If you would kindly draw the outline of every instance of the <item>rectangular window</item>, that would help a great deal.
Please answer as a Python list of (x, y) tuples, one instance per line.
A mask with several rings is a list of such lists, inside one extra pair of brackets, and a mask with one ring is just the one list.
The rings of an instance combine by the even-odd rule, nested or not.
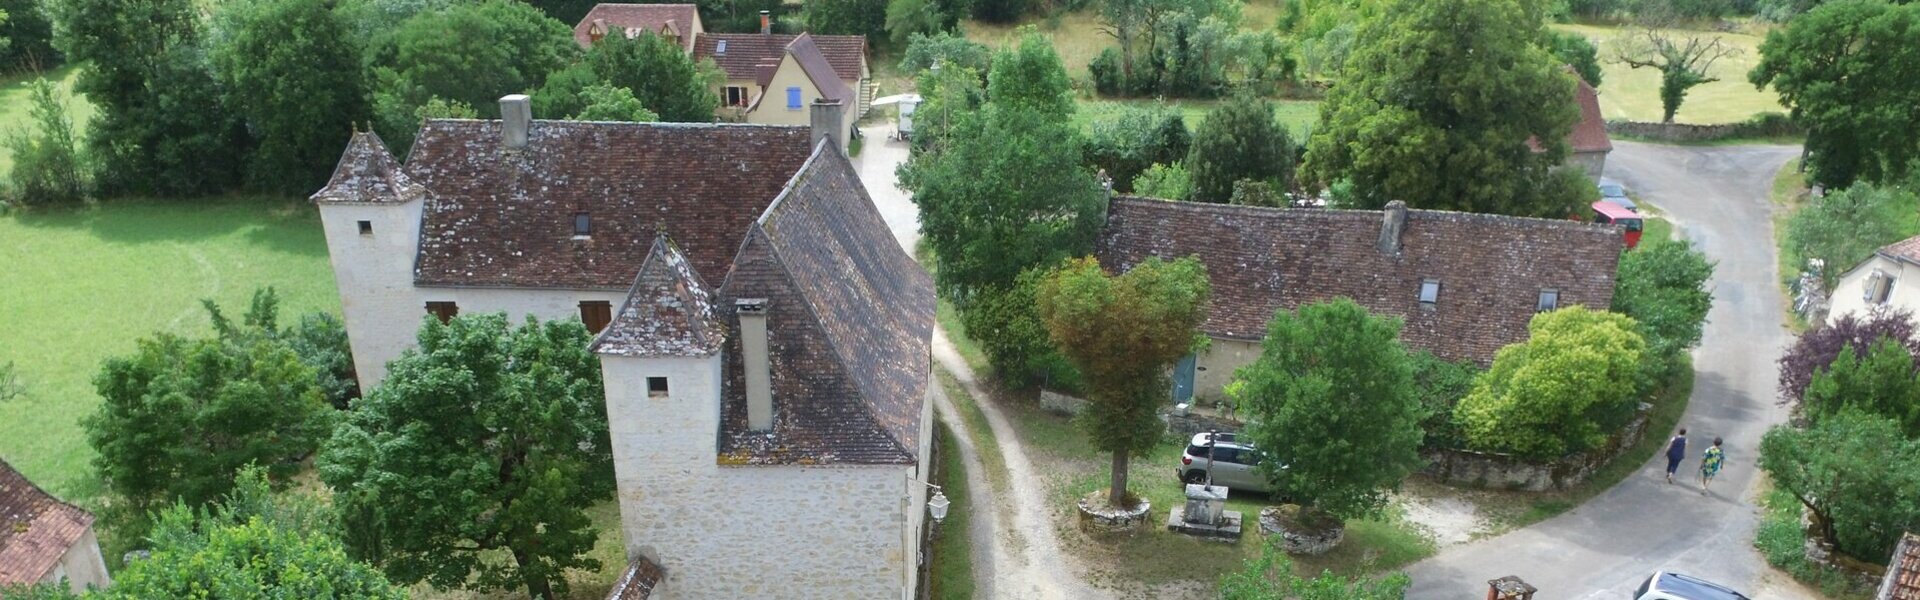
[(426, 311), (435, 316), (443, 323), (448, 322), (458, 314), (458, 308), (456, 302), (446, 301), (430, 301), (425, 304)]
[(1558, 305), (1558, 290), (1549, 288), (1541, 290), (1539, 294), (1536, 310), (1538, 312), (1543, 312), (1557, 309)]
[(1867, 280), (1865, 299), (1868, 304), (1875, 305), (1886, 304), (1890, 298), (1895, 279), (1891, 274), (1876, 270)]
[(749, 105), (749, 97), (747, 88), (740, 86), (728, 86), (725, 88), (726, 92), (725, 102), (727, 106), (741, 107)]
[(718, 55), (725, 55), (727, 51), (728, 40), (717, 40), (715, 54)]
[(589, 214), (585, 212), (578, 212), (573, 214), (573, 235), (576, 237), (587, 237), (591, 235), (591, 223)]
[(593, 333), (599, 333), (611, 322), (611, 309), (609, 301), (580, 301), (579, 306), (580, 318), (587, 329)]
[(652, 398), (663, 398), (667, 397), (669, 393), (668, 380), (666, 377), (647, 377), (648, 396)]
[(1427, 279), (1422, 282), (1419, 292), (1418, 299), (1421, 304), (1428, 308), (1437, 303), (1437, 299), (1440, 289), (1440, 282), (1436, 279)]
[(797, 86), (791, 86), (786, 88), (787, 100), (787, 110), (799, 110), (802, 108), (801, 95), (801, 88)]
[(373, 230), (371, 221), (365, 220), (359, 220), (357, 223), (358, 232), (362, 235), (372, 235)]

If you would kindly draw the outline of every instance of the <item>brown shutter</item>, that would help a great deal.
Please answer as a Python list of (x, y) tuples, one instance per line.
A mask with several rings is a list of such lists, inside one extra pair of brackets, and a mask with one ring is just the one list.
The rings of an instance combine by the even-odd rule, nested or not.
[(426, 311), (435, 316), (443, 323), (449, 322), (453, 318), (458, 315), (458, 308), (456, 302), (444, 301), (434, 301), (426, 303)]
[(611, 307), (609, 301), (581, 301), (579, 305), (581, 320), (589, 331), (596, 334), (603, 330), (611, 322)]

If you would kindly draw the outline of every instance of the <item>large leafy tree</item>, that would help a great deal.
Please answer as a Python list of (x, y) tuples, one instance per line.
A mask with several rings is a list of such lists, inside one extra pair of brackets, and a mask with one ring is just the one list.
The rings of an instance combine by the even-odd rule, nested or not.
[(805, 3), (802, 16), (808, 31), (817, 34), (840, 35), (861, 35), (874, 42), (888, 40), (886, 28), (888, 5), (887, 0), (815, 0)]
[(404, 156), (418, 126), (414, 111), (435, 97), (472, 106), (484, 117), (498, 117), (500, 96), (537, 90), (550, 74), (574, 62), (581, 51), (571, 34), (571, 27), (518, 0), (487, 0), (480, 2), (454, 4), (444, 9), (415, 14), (390, 32), (377, 37), (365, 54), (374, 86), (374, 103), (382, 138)]
[(1264, 99), (1242, 95), (1216, 108), (1199, 127), (1184, 165), (1191, 177), (1193, 199), (1200, 202), (1225, 203), (1232, 199), (1235, 183), (1243, 181), (1255, 181), (1283, 191), (1290, 188), (1294, 171), (1294, 147), (1286, 129), (1275, 121), (1273, 103)]
[(1632, 319), (1621, 315), (1574, 306), (1536, 315), (1529, 325), (1529, 340), (1500, 349), (1490, 369), (1476, 380), (1473, 391), (1456, 405), (1455, 418), (1464, 430), (1470, 449), (1511, 453), (1525, 458), (1549, 460), (1603, 444), (1610, 430), (1625, 422), (1635, 406), (1636, 377), (1645, 345)]
[(1563, 32), (1547, 29), (1545, 33), (1546, 44), (1555, 59), (1572, 67), (1579, 76), (1591, 86), (1598, 87), (1602, 84), (1603, 74), (1598, 57), (1598, 49), (1585, 37), (1575, 33)]
[(1875, 560), (1890, 554), (1902, 531), (1920, 528), (1920, 442), (1905, 438), (1892, 420), (1849, 410), (1818, 421), (1805, 430), (1783, 425), (1774, 427), (1761, 440), (1759, 463), (1777, 487), (1792, 493), (1810, 512), (1813, 531), (1840, 550), (1859, 559)]
[(1097, 449), (1112, 454), (1109, 502), (1116, 507), (1128, 505), (1126, 492), (1129, 457), (1143, 455), (1160, 442), (1164, 427), (1156, 412), (1169, 398), (1171, 382), (1166, 374), (1177, 360), (1195, 351), (1202, 339), (1197, 330), (1207, 316), (1210, 287), (1204, 267), (1192, 257), (1166, 263), (1154, 257), (1117, 276), (1107, 274), (1093, 257), (1072, 260), (1041, 282), (1036, 294), (1040, 315), (1053, 342), (1084, 377), (1089, 405), (1078, 421)]
[(276, 289), (269, 287), (255, 291), (247, 311), (237, 323), (228, 318), (216, 304), (209, 300), (202, 301), (216, 333), (223, 339), (237, 343), (248, 343), (257, 338), (283, 342), (314, 372), (316, 383), (324, 398), (336, 408), (346, 409), (350, 401), (360, 396), (347, 333), (339, 319), (327, 313), (317, 312), (304, 315), (291, 327), (281, 327), (279, 321), (279, 300)]
[(1643, 241), (1637, 248), (1622, 255), (1618, 268), (1612, 309), (1635, 320), (1647, 345), (1647, 359), (1651, 361), (1649, 375), (1663, 375), (1682, 364), (1679, 354), (1699, 344), (1713, 297), (1707, 285), (1715, 266), (1688, 241), (1663, 239)]
[(1056, 122), (1064, 122), (1073, 116), (1074, 104), (1070, 94), (1070, 81), (1060, 57), (1049, 40), (1030, 26), (1022, 29), (1020, 43), (1010, 48), (1003, 48), (994, 56), (988, 78), (988, 98), (995, 106), (1033, 110)]
[[(598, 561), (587, 556), (597, 535), (584, 510), (613, 492), (609, 437), (598, 360), (586, 350), (589, 335), (579, 321), (528, 322), (514, 329), (501, 313), (457, 317), (444, 324), (428, 317), (419, 333), (419, 347), (391, 363), (386, 381), (361, 400), (326, 445), (318, 462), (321, 479), (335, 490), (334, 502), (346, 526), (348, 546), (402, 584), (427, 581), (439, 587), (523, 588), (531, 595), (549, 600), (567, 591), (565, 568), (596, 569)], [(511, 556), (511, 564), (498, 563), (495, 552)]]
[(1542, 24), (1517, 0), (1394, 0), (1381, 14), (1364, 25), (1339, 80), (1321, 107), (1319, 122), (1310, 141), (1304, 177), (1320, 187), (1347, 180), (1353, 184), (1353, 205), (1376, 209), (1393, 200), (1404, 200), (1410, 207), (1563, 218), (1580, 205), (1565, 185), (1550, 185), (1549, 169), (1569, 156), (1566, 137), (1579, 115), (1573, 100), (1574, 80), (1540, 43)]
[(340, 142), (355, 123), (365, 121), (371, 115), (359, 50), (352, 43), (347, 25), (330, 9), (328, 0), (264, 0), (223, 4), (217, 17), (223, 34), (210, 50), (216, 75), (226, 91), (225, 104), (243, 115), (260, 142), (249, 162), (248, 176), (252, 187), (293, 195), (307, 193), (322, 186), (339, 158)]
[(1910, 354), (1920, 355), (1920, 339), (1916, 339), (1912, 314), (1903, 310), (1879, 310), (1863, 314), (1851, 313), (1834, 318), (1824, 327), (1810, 329), (1800, 334), (1778, 361), (1780, 368), (1778, 390), (1781, 402), (1800, 403), (1816, 374), (1828, 368), (1844, 353), (1851, 353), (1857, 359), (1882, 339), (1892, 340), (1906, 347)]
[(1133, 192), (1132, 182), (1154, 165), (1176, 165), (1186, 158), (1192, 145), (1192, 137), (1181, 113), (1170, 105), (1160, 104), (1145, 105), (1123, 104), (1109, 113), (1092, 119), (1085, 155), (1087, 163), (1105, 171), (1113, 181), (1117, 191)]
[(139, 341), (133, 354), (107, 360), (93, 382), (103, 402), (98, 412), (83, 422), (96, 455), (94, 464), (137, 534), (148, 512), (178, 501), (191, 508), (203, 506), (231, 490), (236, 472), (247, 464), (260, 464), (275, 478), (286, 478), (298, 470), (297, 462), (317, 448), (334, 422), (334, 412), (322, 397), (315, 374), (285, 342), (264, 335), (222, 336), (194, 339), (165, 333)]
[(0, 71), (38, 70), (51, 69), (60, 65), (64, 56), (53, 46), (53, 28), (46, 9), (44, 0), (0, 0), (0, 12), (6, 13), (6, 17), (0, 20), (0, 39), (7, 40), (0, 48)]
[(536, 114), (544, 118), (563, 118), (582, 113), (593, 101), (587, 90), (604, 85), (626, 89), (644, 107), (666, 122), (711, 122), (718, 100), (708, 83), (709, 74), (687, 56), (680, 46), (658, 35), (645, 33), (633, 38), (613, 34), (595, 43), (587, 52), (583, 60), (552, 75), (533, 99)]
[(1894, 4), (1881, 0), (1837, 0), (1823, 4), (1770, 32), (1760, 47), (1761, 60), (1748, 77), (1758, 87), (1772, 86), (1793, 117), (1808, 128), (1807, 163), (1815, 180), (1838, 189), (1858, 179), (1884, 183), (1901, 178), (1920, 158), (1920, 110), (1913, 109), (1920, 104), (1920, 3)]
[(1898, 187), (1861, 183), (1837, 192), (1827, 194), (1794, 212), (1787, 223), (1785, 249), (1802, 264), (1811, 260), (1821, 260), (1823, 285), (1829, 289), (1838, 284), (1839, 276), (1872, 255), (1878, 248), (1919, 233), (1910, 216), (1920, 201), (1916, 192)]
[(1855, 410), (1893, 420), (1909, 436), (1920, 436), (1920, 377), (1916, 377), (1915, 355), (1897, 340), (1881, 338), (1863, 352), (1851, 349), (1841, 352), (1829, 367), (1816, 372), (1802, 399), (1802, 406), (1807, 414), (1817, 420), (1824, 419), (1844, 410)]
[(1238, 399), (1248, 419), (1247, 434), (1266, 455), (1259, 468), (1275, 485), (1307, 508), (1344, 520), (1375, 513), (1387, 503), (1387, 494), (1422, 464), (1418, 453), (1423, 437), (1420, 422), (1423, 412), (1416, 396), (1413, 360), (1398, 339), (1400, 324), (1396, 318), (1375, 316), (1349, 298), (1302, 306), (1296, 312), (1278, 311), (1270, 321), (1260, 357), (1234, 374), (1240, 384)]

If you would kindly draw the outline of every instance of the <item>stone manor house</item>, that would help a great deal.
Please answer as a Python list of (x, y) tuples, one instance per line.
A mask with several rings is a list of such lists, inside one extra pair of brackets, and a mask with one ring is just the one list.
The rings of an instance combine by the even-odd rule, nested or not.
[(320, 210), (361, 386), (370, 389), (384, 378), (386, 364), (410, 347), (425, 316), (504, 311), (512, 318), (581, 319), (596, 335), (590, 348), (601, 356), (625, 546), (632, 564), (612, 594), (618, 598), (913, 598), (920, 582), (930, 437), (930, 346), (935, 302), (930, 277), (896, 244), (842, 149), (842, 104), (813, 104), (813, 126), (533, 121), (524, 95), (502, 98), (502, 120), (428, 119), (404, 164), (372, 133), (355, 133), (327, 187), (312, 195)]

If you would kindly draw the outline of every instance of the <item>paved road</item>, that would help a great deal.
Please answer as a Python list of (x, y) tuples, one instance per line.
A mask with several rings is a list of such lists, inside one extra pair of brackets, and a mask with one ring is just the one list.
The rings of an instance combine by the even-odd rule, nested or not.
[(1696, 385), (1682, 425), (1690, 428), (1690, 458), (1681, 473), (1697, 467), (1697, 453), (1715, 436), (1725, 437), (1729, 462), (1711, 496), (1702, 496), (1695, 487), (1665, 484), (1661, 456), (1622, 483), (1567, 514), (1505, 535), (1451, 548), (1408, 569), (1415, 584), (1409, 599), (1456, 599), (1482, 596), (1488, 579), (1513, 574), (1540, 588), (1539, 599), (1627, 598), (1644, 577), (1658, 569), (1676, 570), (1723, 582), (1759, 599), (1809, 597), (1769, 569), (1750, 545), (1758, 514), (1753, 502), (1757, 440), (1770, 425), (1785, 418), (1774, 402), (1775, 359), (1790, 337), (1781, 325), (1784, 305), (1779, 289), (1770, 218), (1769, 188), (1776, 170), (1799, 151), (1787, 146), (1685, 147), (1616, 142), (1606, 172), (1670, 215), (1684, 233), (1718, 263), (1712, 283), (1715, 297), (1701, 347), (1695, 353)]

